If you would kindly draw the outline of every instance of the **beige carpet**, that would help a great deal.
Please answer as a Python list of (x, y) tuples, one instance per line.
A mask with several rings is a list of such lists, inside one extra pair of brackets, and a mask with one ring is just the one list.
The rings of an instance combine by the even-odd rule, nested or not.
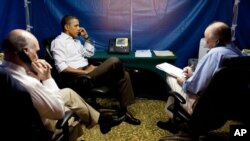
[[(78, 137), (78, 141), (158, 141), (160, 137), (172, 134), (166, 130), (159, 129), (156, 125), (157, 121), (161, 120), (165, 121), (168, 120), (167, 115), (164, 111), (165, 101), (156, 100), (140, 99), (137, 98), (136, 103), (135, 103), (130, 106), (129, 107), (129, 111), (131, 111), (135, 117), (140, 119), (141, 121), (141, 125), (137, 126), (129, 124), (125, 122), (123, 122), (119, 125), (112, 128), (110, 132), (106, 134), (102, 134), (99, 129), (99, 125), (96, 126), (90, 129), (85, 129), (84, 127), (84, 133), (79, 139)], [(228, 132), (228, 125), (226, 125), (222, 128), (217, 131), (222, 132)]]

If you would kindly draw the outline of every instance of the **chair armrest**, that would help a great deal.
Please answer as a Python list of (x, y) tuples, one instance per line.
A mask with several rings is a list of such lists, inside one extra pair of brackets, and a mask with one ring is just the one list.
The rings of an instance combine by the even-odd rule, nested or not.
[(173, 113), (176, 114), (175, 116), (184, 121), (189, 121), (191, 119), (191, 115), (186, 112), (182, 107), (178, 107), (178, 110), (177, 108), (175, 112), (175, 108), (177, 107), (173, 107), (176, 105), (172, 104), (168, 106), (170, 107), (166, 108)]
[[(100, 96), (104, 94), (106, 94), (112, 90), (114, 90), (110, 87), (106, 86), (98, 86), (100, 87), (96, 87), (92, 89), (91, 90), (90, 92), (95, 94), (98, 96)], [(97, 94), (102, 94), (100, 95)]]
[(90, 80), (92, 80), (92, 77), (88, 75), (82, 74), (76, 74), (70, 73), (62, 72), (60, 73), (61, 77), (65, 78), (69, 80), (76, 79), (80, 79), (84, 78)]
[(61, 119), (57, 121), (56, 126), (57, 129), (62, 129), (67, 123), (68, 125), (68, 122), (70, 118), (75, 116), (75, 113), (72, 111), (66, 111), (65, 114), (65, 116)]
[(80, 75), (76, 75), (75, 77), (76, 79), (80, 79), (84, 78), (92, 81), (92, 77), (88, 75), (82, 74)]
[(177, 100), (179, 103), (184, 104), (186, 103), (186, 100), (178, 93), (174, 91), (170, 91), (169, 93), (171, 97), (172, 95), (176, 101)]
[(189, 121), (190, 117), (191, 119), (191, 114), (190, 116), (184, 108), (183, 110), (183, 106), (182, 108), (181, 104), (185, 104), (186, 102), (186, 100), (178, 93), (174, 91), (171, 91), (169, 92), (170, 96), (174, 97), (174, 103), (168, 106), (168, 110), (172, 112), (173, 114), (173, 122), (176, 123), (179, 121), (177, 120)]
[[(92, 84), (93, 82), (93, 81), (92, 77), (88, 75), (83, 74), (79, 75), (74, 74), (70, 73), (66, 73), (62, 72), (61, 74), (60, 72), (60, 77), (63, 78), (65, 86), (70, 87), (76, 87), (76, 85), (80, 84), (81, 87), (82, 85), (83, 84)], [(87, 82), (92, 82), (92, 83), (85, 83)]]

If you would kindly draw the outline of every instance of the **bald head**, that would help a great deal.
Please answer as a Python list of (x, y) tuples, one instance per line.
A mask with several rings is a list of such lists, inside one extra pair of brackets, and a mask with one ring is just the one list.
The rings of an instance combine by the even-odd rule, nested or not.
[(225, 45), (226, 45), (226, 44), (231, 42), (231, 31), (230, 27), (226, 24), (222, 22), (215, 22), (211, 24), (206, 28), (204, 35), (205, 35), (205, 39), (212, 40), (215, 42), (214, 46), (219, 45), (217, 44)]
[(4, 40), (2, 44), (3, 49), (4, 53), (4, 59), (8, 61), (12, 62), (16, 64), (23, 65), (24, 62), (27, 61), (34, 61), (38, 59), (37, 51), (39, 50), (39, 46), (38, 41), (34, 35), (27, 31), (22, 29), (15, 29), (11, 31)]
[(4, 40), (2, 45), (4, 52), (9, 53), (15, 53), (23, 49), (24, 48), (38, 47), (38, 42), (34, 35), (33, 35), (29, 32), (25, 30), (19, 29), (15, 29), (11, 31)]

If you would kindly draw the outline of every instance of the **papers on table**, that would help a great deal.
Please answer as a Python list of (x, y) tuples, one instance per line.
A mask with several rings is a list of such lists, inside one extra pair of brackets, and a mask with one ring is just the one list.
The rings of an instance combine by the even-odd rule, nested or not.
[(152, 57), (152, 54), (150, 50), (136, 50), (135, 55), (135, 57)]
[(173, 52), (169, 50), (156, 50), (152, 51), (154, 52), (156, 56), (174, 56)]
[(4, 56), (4, 55), (5, 54), (0, 52), (0, 64), (2, 64)]
[[(136, 50), (135, 55), (135, 57), (152, 57), (152, 51), (151, 53), (150, 49), (146, 49), (148, 50)], [(153, 51), (156, 57), (157, 56), (174, 56), (174, 53), (172, 51), (168, 50), (153, 50)]]
[(250, 49), (243, 49), (242, 52), (242, 54), (246, 56), (250, 56)]

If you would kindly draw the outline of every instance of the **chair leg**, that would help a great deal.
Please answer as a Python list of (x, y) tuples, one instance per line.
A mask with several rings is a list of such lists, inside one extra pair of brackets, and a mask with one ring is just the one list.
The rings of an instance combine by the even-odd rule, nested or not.
[(64, 128), (63, 126), (63, 132), (64, 136), (62, 140), (63, 141), (69, 141), (70, 139), (69, 131), (69, 127), (67, 123)]

